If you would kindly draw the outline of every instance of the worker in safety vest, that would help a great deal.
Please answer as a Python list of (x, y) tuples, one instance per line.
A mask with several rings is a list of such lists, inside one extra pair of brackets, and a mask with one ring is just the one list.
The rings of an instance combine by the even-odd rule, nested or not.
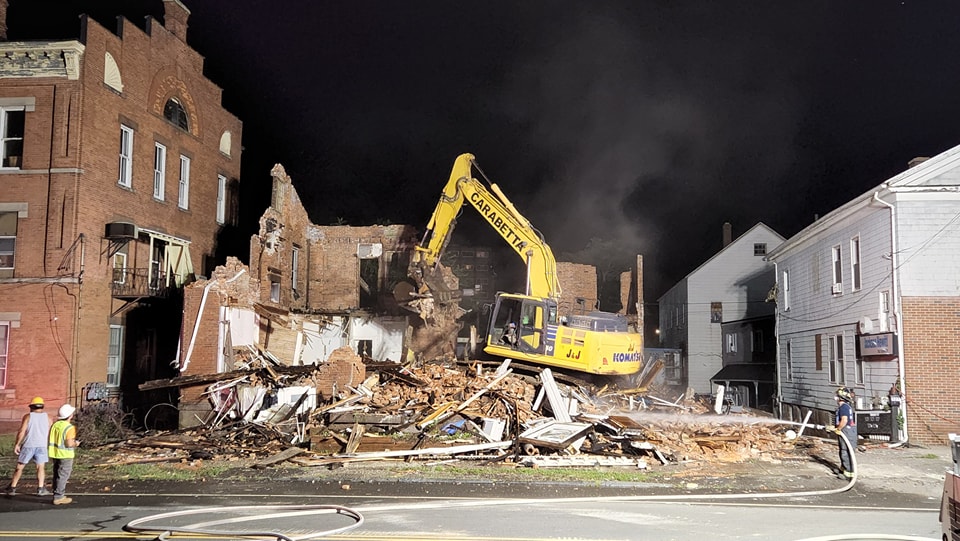
[(75, 452), (78, 443), (76, 439), (76, 428), (71, 422), (76, 409), (71, 404), (64, 404), (58, 410), (58, 420), (52, 426), (49, 433), (49, 440), (48, 454), (53, 464), (53, 486), (54, 490), (53, 505), (70, 504), (73, 500), (65, 495), (66, 486), (72, 471)]

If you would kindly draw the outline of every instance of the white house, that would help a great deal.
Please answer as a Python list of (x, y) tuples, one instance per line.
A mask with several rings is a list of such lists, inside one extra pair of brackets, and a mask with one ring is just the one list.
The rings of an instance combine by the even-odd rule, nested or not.
[[(741, 320), (772, 314), (775, 307), (766, 299), (775, 282), (773, 267), (765, 258), (768, 252), (782, 243), (784, 238), (763, 223), (757, 224), (735, 240), (731, 241), (730, 223), (724, 225), (724, 248), (686, 276), (658, 299), (659, 307), (659, 327), (662, 347), (681, 350), (687, 385), (700, 394), (713, 393), (711, 378), (722, 368), (724, 345), (721, 322)], [(735, 343), (734, 348), (750, 346)]]
[(960, 338), (960, 146), (932, 158), (913, 160), (909, 168), (821, 218), (768, 253), (767, 259), (775, 264), (777, 277), (778, 379), (782, 418), (798, 420), (812, 410), (815, 422), (832, 422), (833, 396), (839, 385), (853, 388), (858, 409), (887, 414), (886, 426), (860, 426), (860, 432), (888, 432), (891, 439), (906, 437), (913, 441), (944, 444), (948, 432), (960, 432)]

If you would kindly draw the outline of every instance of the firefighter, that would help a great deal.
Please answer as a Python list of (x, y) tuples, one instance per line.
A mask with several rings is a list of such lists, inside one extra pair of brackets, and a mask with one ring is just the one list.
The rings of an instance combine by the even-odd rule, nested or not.
[[(853, 459), (852, 454), (857, 444), (857, 433), (855, 415), (852, 404), (853, 399), (852, 392), (847, 387), (841, 387), (836, 392), (835, 398), (837, 405), (835, 416), (835, 424), (832, 431), (838, 434), (839, 455), (841, 470), (837, 475), (842, 479), (849, 479), (853, 477)], [(845, 436), (849, 444), (843, 442)]]

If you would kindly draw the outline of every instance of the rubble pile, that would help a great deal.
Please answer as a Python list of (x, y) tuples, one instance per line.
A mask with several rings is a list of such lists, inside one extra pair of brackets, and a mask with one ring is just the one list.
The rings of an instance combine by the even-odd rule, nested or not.
[(549, 368), (536, 375), (515, 374), (508, 360), (494, 369), (451, 361), (401, 363), (373, 361), (343, 347), (332, 354), (329, 362), (318, 365), (292, 367), (275, 364), (268, 355), (245, 355), (238, 363), (241, 369), (204, 378), (194, 376), (166, 381), (164, 385), (205, 384), (213, 408), (199, 426), (174, 432), (150, 434), (118, 444), (124, 463), (195, 459), (199, 457), (254, 461), (259, 467), (288, 460), (300, 465), (325, 465), (372, 460), (448, 457), (543, 466), (626, 466), (644, 468), (691, 461), (743, 461), (764, 453), (774, 455), (793, 451), (795, 443), (784, 438), (782, 427), (772, 419), (734, 414), (713, 416), (710, 404), (681, 396), (668, 401), (643, 388), (625, 391), (556, 383)]

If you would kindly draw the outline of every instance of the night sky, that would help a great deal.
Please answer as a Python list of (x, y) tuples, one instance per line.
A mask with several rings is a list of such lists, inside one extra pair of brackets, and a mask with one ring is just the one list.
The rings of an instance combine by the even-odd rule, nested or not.
[[(206, 75), (224, 89), (224, 105), (243, 121), (243, 208), (252, 234), (267, 199), (270, 166), (282, 162), (316, 224), (426, 223), (457, 154), (468, 152), (543, 234), (561, 260), (583, 250), (593, 237), (615, 247), (615, 257), (645, 256), (646, 300), (651, 302), (721, 248), (723, 221), (732, 222), (735, 237), (761, 221), (788, 238), (825, 213), (905, 169), (910, 158), (934, 155), (960, 143), (960, 2), (816, 1), (515, 1), (453, 2), (449, 1), (183, 0), (192, 13), (187, 41), (206, 58)], [(119, 13), (141, 26), (146, 13), (162, 20), (161, 0), (10, 0), (9, 39), (75, 39), (79, 30), (78, 13), (85, 12), (110, 28)], [(462, 242), (500, 243), (467, 209), (455, 239)]]

